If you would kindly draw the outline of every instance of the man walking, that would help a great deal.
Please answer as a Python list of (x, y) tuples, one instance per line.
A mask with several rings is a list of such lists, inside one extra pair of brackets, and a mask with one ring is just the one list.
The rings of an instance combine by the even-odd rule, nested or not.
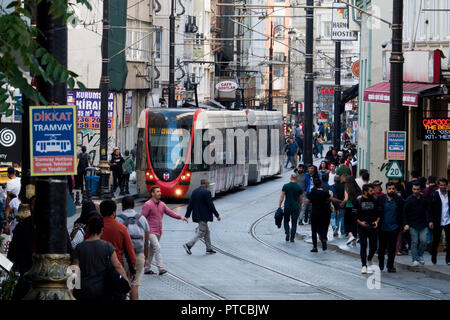
[(317, 234), (319, 234), (319, 238), (322, 244), (323, 251), (327, 250), (327, 234), (330, 221), (331, 214), (330, 201), (330, 196), (329, 192), (323, 190), (321, 181), (318, 179), (314, 179), (314, 187), (307, 196), (306, 202), (312, 204), (311, 223), (312, 240), (313, 244), (313, 248), (310, 252), (318, 252), (317, 245)]
[[(333, 230), (333, 237), (337, 237), (340, 230), (341, 236), (345, 236), (344, 220), (345, 210), (337, 203), (333, 203), (335, 209), (332, 213), (331, 219), (331, 223)], [(345, 183), (342, 182), (340, 176), (335, 175), (334, 179), (334, 183), (331, 187), (330, 191), (331, 190), (333, 194), (333, 197), (342, 202), (345, 196)]]
[(349, 167), (345, 165), (345, 160), (346, 159), (342, 158), (339, 160), (339, 164), (340, 164), (336, 171), (336, 174), (342, 177), (343, 176), (345, 175), (348, 176), (352, 175), (351, 171)]
[[(110, 243), (115, 247), (117, 257), (120, 263), (124, 265), (122, 256), (124, 255), (126, 258), (130, 273), (132, 276), (130, 280), (134, 282), (134, 277), (136, 273), (136, 257), (131, 238), (126, 227), (118, 221), (115, 220), (117, 207), (116, 203), (112, 200), (103, 200), (100, 205), (100, 212), (103, 217), (104, 227), (101, 239)], [(91, 235), (87, 232), (84, 239), (86, 239)]]
[[(290, 178), (290, 182), (283, 186), (281, 194), (278, 208), (280, 208), (285, 199), (284, 208), (284, 226), (286, 237), (286, 241), (294, 242), (297, 226), (297, 220), (299, 216), (299, 211), (302, 204), (302, 195), (303, 191), (297, 183), (298, 178), (296, 174), (292, 174)], [(289, 222), (291, 222), (291, 227), (289, 227)]]
[(387, 271), (393, 273), (397, 271), (394, 266), (394, 262), (396, 253), (396, 246), (398, 235), (401, 229), (403, 220), (403, 211), (404, 201), (396, 192), (394, 182), (388, 182), (386, 185), (386, 194), (377, 197), (379, 207), (382, 212), (380, 221), (379, 242), (378, 257), (380, 270), (384, 270), (385, 253), (387, 248), (388, 261), (387, 259)]
[(169, 209), (165, 203), (161, 201), (161, 191), (159, 187), (155, 186), (151, 188), (151, 199), (146, 202), (142, 208), (142, 215), (146, 218), (150, 228), (149, 236), (150, 244), (150, 253), (148, 262), (146, 264), (145, 274), (156, 274), (151, 269), (152, 258), (155, 256), (156, 264), (160, 275), (164, 274), (168, 271), (163, 268), (162, 256), (161, 252), (160, 241), (162, 233), (162, 222), (164, 214), (176, 219), (182, 220), (188, 222), (188, 219), (180, 215)]
[[(297, 184), (299, 185), (303, 192), (305, 192), (306, 188), (306, 180), (305, 167), (303, 164), (299, 164), (297, 171), (296, 170), (297, 176)], [(300, 207), (299, 224), (299, 225), (303, 225), (303, 217), (305, 210), (305, 204), (303, 201)]]
[[(146, 218), (134, 210), (135, 205), (134, 198), (130, 196), (125, 196), (122, 200), (122, 212), (115, 219), (126, 226), (131, 238), (136, 256), (136, 277), (131, 283), (130, 300), (139, 300), (138, 289), (141, 283), (142, 275), (144, 270), (144, 266), (148, 261), (149, 248), (148, 244), (149, 240), (149, 226)], [(129, 278), (131, 277), (128, 265), (126, 262), (125, 269)]]
[(130, 176), (133, 171), (134, 167), (134, 161), (130, 154), (128, 150), (126, 150), (125, 153), (124, 161), (123, 166), (123, 178), (122, 180), (123, 188), (122, 188), (125, 194), (130, 194), (129, 191), (129, 180)]
[(446, 245), (446, 264), (450, 266), (450, 215), (448, 193), (448, 180), (442, 177), (439, 181), (439, 189), (432, 193), (431, 200), (430, 208), (431, 214), (430, 221), (429, 225), (433, 232), (432, 253), (432, 263), (435, 264), (437, 263), (437, 250), (442, 234), (443, 229), (445, 233)]
[[(377, 250), (377, 231), (380, 215), (376, 200), (373, 196), (374, 190), (372, 185), (368, 184), (363, 186), (363, 196), (355, 201), (355, 208), (357, 212), (358, 233), (360, 238), (360, 254), (362, 266), (361, 274), (366, 274), (368, 270), (367, 263), (371, 267), (372, 263), (372, 259)], [(367, 245), (369, 242), (369, 254), (367, 257)]]
[(291, 162), (292, 167), (290, 168), (292, 169), (296, 168), (297, 164), (297, 160), (296, 158), (298, 151), (299, 148), (296, 142), (293, 142), (292, 138), (291, 140), (290, 138), (287, 146), (286, 144), (285, 153), (286, 157), (287, 155), (287, 159), (285, 167), (286, 168), (288, 167), (288, 163)]
[(410, 231), (411, 241), (412, 266), (416, 267), (421, 264), (424, 265), (425, 263), (423, 256), (424, 251), (426, 247), (427, 235), (428, 231), (427, 224), (427, 204), (426, 197), (420, 193), (421, 187), (419, 182), (414, 182), (412, 186), (412, 194), (406, 199), (404, 207), (404, 231)]
[(199, 239), (203, 238), (205, 242), (207, 255), (217, 253), (212, 248), (210, 237), (210, 231), (207, 223), (213, 221), (213, 213), (219, 222), (221, 218), (213, 203), (211, 193), (208, 189), (210, 184), (208, 179), (201, 179), (201, 186), (194, 190), (189, 200), (189, 202), (185, 216), (188, 220), (192, 212), (192, 217), (193, 221), (199, 224), (196, 233), (195, 237), (183, 245), (184, 248), (188, 254), (192, 254), (191, 249)]

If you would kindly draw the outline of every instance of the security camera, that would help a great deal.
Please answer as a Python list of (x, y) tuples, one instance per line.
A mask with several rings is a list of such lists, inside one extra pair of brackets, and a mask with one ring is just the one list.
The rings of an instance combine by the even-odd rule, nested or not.
[(388, 39), (390, 40), (384, 40), (381, 44), (382, 48), (386, 48), (388, 44), (392, 43), (392, 39)]

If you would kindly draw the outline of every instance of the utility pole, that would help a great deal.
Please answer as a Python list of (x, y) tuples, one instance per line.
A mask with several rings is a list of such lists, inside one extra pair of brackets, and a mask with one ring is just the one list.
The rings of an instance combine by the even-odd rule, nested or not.
[[(32, 208), (33, 226), (33, 241), (35, 245), (33, 252), (33, 264), (25, 277), (32, 282), (32, 290), (26, 295), (25, 300), (74, 300), (66, 285), (67, 278), (66, 271), (70, 263), (70, 256), (67, 250), (67, 240), (68, 235), (67, 228), (66, 203), (67, 183), (66, 176), (54, 176), (50, 177), (36, 177), (35, 195), (34, 208)], [(54, 18), (49, 12), (50, 4), (44, 1), (37, 4), (37, 17), (36, 24), (41, 33), (38, 37), (38, 42), (63, 66), (67, 67), (67, 27), (62, 18)], [(46, 82), (39, 76), (37, 82), (37, 88), (44, 98), (52, 105), (67, 105), (67, 94), (66, 83), (55, 81), (54, 86)], [(29, 117), (29, 114), (24, 114), (24, 118)], [(30, 193), (27, 185), (26, 193)], [(27, 119), (28, 124), (32, 119)], [(30, 166), (27, 159), (26, 165)], [(24, 145), (28, 145), (24, 139)]]
[(393, 0), (393, 13), (392, 36), (392, 52), (390, 60), (391, 68), (390, 91), (391, 91), (390, 98), (390, 106), (389, 110), (390, 114), (389, 119), (389, 129), (392, 131), (404, 131), (403, 100), (403, 67), (404, 59), (402, 49), (402, 34), (403, 12), (403, 0)]
[(101, 98), (100, 121), (100, 160), (99, 164), (100, 172), (100, 199), (111, 199), (112, 197), (109, 186), (110, 170), (107, 157), (108, 149), (108, 105), (109, 85), (110, 81), (108, 72), (109, 66), (109, 33), (110, 29), (109, 18), (109, 0), (104, 0), (103, 5), (103, 21), (102, 44), (101, 51), (102, 49), (102, 72), (100, 84)]
[(273, 110), (273, 23), (271, 20), (271, 28), (270, 26), (271, 32), (271, 36), (269, 54), (269, 91), (268, 104), (268, 108), (270, 111)]
[[(313, 8), (306, 8), (306, 49), (305, 51), (306, 55), (305, 78), (305, 83), (304, 128), (304, 154), (303, 158), (305, 164), (313, 164), (312, 152), (313, 114), (313, 87), (314, 83), (313, 64), (313, 44), (314, 12)], [(307, 0), (307, 6), (314, 6), (314, 0)]]
[[(292, 111), (291, 98), (291, 37), (288, 32), (288, 46), (289, 44), (288, 53), (288, 92), (287, 96), (288, 104), (288, 110), (291, 109)], [(297, 118), (297, 122), (298, 124), (298, 120)]]
[[(236, 77), (237, 79), (238, 90), (235, 91), (236, 99), (235, 105), (235, 109), (240, 109), (241, 103), (241, 90), (240, 92), (241, 84), (241, 80), (240, 82), (241, 74), (241, 39), (240, 41), (241, 35), (241, 25), (237, 25), (237, 38), (236, 43), (237, 41), (236, 48), (237, 69)], [(240, 16), (240, 9), (238, 9), (238, 13)]]
[(170, 44), (169, 61), (169, 108), (176, 108), (177, 104), (175, 98), (175, 7), (175, 0), (171, 0), (171, 13), (169, 17), (170, 23), (170, 28), (169, 33), (170, 31), (169, 40)]
[(341, 107), (341, 41), (335, 41), (335, 81), (334, 104), (334, 122), (333, 145), (336, 150), (340, 150), (340, 137), (341, 123), (340, 119)]

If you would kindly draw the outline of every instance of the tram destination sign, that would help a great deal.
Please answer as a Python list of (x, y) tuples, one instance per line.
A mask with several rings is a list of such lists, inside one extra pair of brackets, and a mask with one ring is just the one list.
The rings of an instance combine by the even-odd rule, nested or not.
[(450, 118), (423, 118), (421, 125), (421, 140), (428, 141), (439, 141), (450, 140)]
[(76, 175), (76, 131), (77, 127), (76, 116), (76, 106), (34, 106), (30, 108), (30, 160), (31, 176)]

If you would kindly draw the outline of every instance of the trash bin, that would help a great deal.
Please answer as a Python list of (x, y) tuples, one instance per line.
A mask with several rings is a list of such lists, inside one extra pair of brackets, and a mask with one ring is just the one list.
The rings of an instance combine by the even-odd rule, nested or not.
[(86, 192), (90, 193), (92, 195), (97, 195), (98, 191), (100, 176), (96, 175), (96, 174), (99, 170), (98, 168), (94, 167), (89, 167), (87, 168), (86, 169)]

